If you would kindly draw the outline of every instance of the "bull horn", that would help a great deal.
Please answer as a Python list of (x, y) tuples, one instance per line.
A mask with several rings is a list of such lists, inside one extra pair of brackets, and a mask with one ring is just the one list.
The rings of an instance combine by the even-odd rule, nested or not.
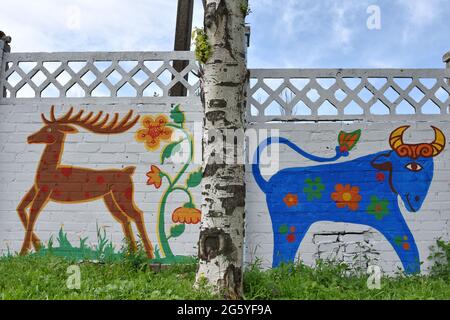
[(433, 148), (433, 152), (432, 157), (436, 156), (442, 152), (445, 146), (446, 141), (445, 137), (443, 133), (439, 128), (432, 126), (431, 126), (433, 129), (435, 133), (435, 137), (434, 141), (430, 144)]
[(389, 140), (390, 145), (393, 150), (395, 150), (399, 147), (404, 144), (403, 139), (403, 133), (410, 127), (408, 126), (403, 126), (394, 130), (391, 134)]

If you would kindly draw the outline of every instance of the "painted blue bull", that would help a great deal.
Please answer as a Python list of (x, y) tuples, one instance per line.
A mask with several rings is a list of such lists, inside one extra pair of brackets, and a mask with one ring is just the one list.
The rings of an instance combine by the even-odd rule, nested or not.
[(292, 262), (303, 238), (311, 225), (318, 221), (330, 221), (363, 224), (378, 230), (391, 244), (400, 258), (406, 273), (415, 273), (420, 271), (420, 262), (418, 250), (412, 234), (402, 215), (398, 203), (398, 195), (409, 212), (417, 212), (421, 207), (427, 195), (434, 171), (433, 157), (443, 151), (445, 144), (445, 138), (441, 130), (434, 127), (435, 139), (432, 143), (412, 144), (404, 144), (402, 137), (408, 126), (404, 126), (392, 131), (389, 141), (392, 150), (387, 150), (365, 156), (346, 162), (283, 169), (266, 181), (261, 174), (259, 166), (261, 153), (268, 146), (273, 143), (285, 144), (304, 157), (317, 162), (330, 162), (349, 155), (349, 151), (356, 145), (360, 135), (360, 130), (350, 133), (340, 132), (339, 137), (339, 144), (336, 148), (336, 155), (330, 158), (324, 158), (309, 154), (285, 138), (268, 138), (257, 147), (252, 167), (255, 180), (266, 196), (266, 200), (272, 223), (274, 239), (273, 264), (274, 268), (283, 262)]

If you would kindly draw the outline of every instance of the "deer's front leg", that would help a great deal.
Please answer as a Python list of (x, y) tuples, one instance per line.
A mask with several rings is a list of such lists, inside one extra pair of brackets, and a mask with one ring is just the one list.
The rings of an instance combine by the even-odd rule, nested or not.
[[(30, 188), (30, 189), (24, 196), (18, 206), (17, 209), (18, 214), (21, 221), (24, 227), (25, 231), (27, 230), (28, 221), (28, 217), (26, 211), (27, 208), (29, 207), (36, 195), (36, 189), (34, 185)], [(32, 242), (34, 247), (36, 251), (40, 249), (41, 248), (41, 244), (40, 240), (34, 232), (32, 234)]]
[(50, 193), (47, 191), (38, 190), (33, 201), (31, 206), (27, 225), (26, 232), (22, 248), (19, 255), (25, 255), (29, 251), (31, 244), (34, 227), (36, 221), (38, 216), (42, 209), (45, 205), (49, 198)]

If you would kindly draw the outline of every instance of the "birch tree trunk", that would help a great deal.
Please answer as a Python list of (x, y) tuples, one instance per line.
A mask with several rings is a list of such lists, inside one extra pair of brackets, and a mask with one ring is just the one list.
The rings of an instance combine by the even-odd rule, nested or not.
[[(202, 218), (199, 239), (199, 267), (196, 280), (197, 284), (205, 279), (215, 292), (222, 294), (228, 299), (241, 299), (242, 290), (245, 186), (244, 178), (245, 168), (243, 155), (244, 145), (243, 137), (244, 129), (244, 113), (247, 83), (245, 25), (248, 0), (205, 0), (204, 28), (212, 52), (203, 66), (202, 77), (202, 97), (204, 108), (202, 206)], [(238, 140), (225, 138), (231, 134), (239, 136)]]

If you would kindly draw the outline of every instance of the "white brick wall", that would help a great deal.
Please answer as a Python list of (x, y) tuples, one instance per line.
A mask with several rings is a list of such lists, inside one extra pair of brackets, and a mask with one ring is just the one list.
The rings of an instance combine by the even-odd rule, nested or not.
[[(19, 201), (33, 183), (36, 169), (44, 146), (26, 144), (26, 137), (41, 127), (40, 112), (49, 113), (49, 104), (23, 105), (2, 105), (0, 109), (0, 249), (3, 254), (8, 247), (14, 251), (19, 250), (25, 234), (16, 211)], [(91, 168), (120, 168), (130, 165), (136, 166), (134, 179), (136, 204), (144, 211), (147, 231), (153, 244), (157, 243), (155, 234), (157, 209), (164, 187), (158, 189), (146, 185), (147, 178), (145, 174), (153, 163), (173, 173), (178, 171), (182, 165), (168, 162), (160, 166), (160, 151), (148, 152), (143, 145), (134, 141), (134, 134), (139, 126), (137, 125), (128, 132), (117, 135), (96, 135), (80, 128), (80, 133), (67, 136), (62, 163)], [(350, 157), (338, 161), (347, 161), (367, 154), (389, 149), (388, 140), (389, 133), (405, 122), (370, 122), (348, 123), (292, 123), (256, 125), (251, 127), (271, 129), (278, 128), (281, 136), (288, 138), (307, 151), (320, 156), (334, 155), (338, 132), (362, 129), (362, 136), (356, 148), (351, 151)], [(402, 212), (416, 240), (424, 270), (428, 267), (429, 246), (433, 245), (438, 237), (449, 240), (450, 201), (450, 146), (447, 141), (446, 150), (435, 159), (435, 173), (428, 195), (419, 213), (408, 213), (400, 200)], [(114, 220), (101, 201), (73, 204), (47, 203), (36, 224), (36, 232), (45, 243), (51, 235), (55, 236), (62, 224), (72, 244), (77, 245), (80, 237), (88, 237), (91, 244), (96, 244), (96, 224), (107, 227), (107, 234), (119, 248), (123, 237), (120, 225)], [(311, 226), (296, 255), (306, 263), (313, 264), (320, 251), (346, 245), (346, 252), (351, 253), (359, 237), (367, 238), (378, 258), (379, 264), (385, 272), (393, 272), (401, 263), (393, 249), (380, 233), (366, 226), (342, 223), (318, 222)], [(246, 261), (251, 262), (257, 258), (261, 259), (265, 267), (271, 266), (272, 261), (273, 239), (272, 228), (263, 193), (255, 183), (250, 165), (247, 170)], [(119, 112), (124, 115), (131, 108), (140, 114), (169, 114), (170, 106), (163, 104), (113, 104), (104, 106), (83, 106), (90, 111)], [(443, 121), (438, 123), (412, 122), (407, 134), (408, 142), (432, 141), (433, 133), (429, 126), (434, 125), (442, 129), (450, 142), (450, 127), (448, 122)], [(198, 225), (188, 225), (185, 232), (181, 237), (169, 240), (175, 254), (195, 255), (198, 236)], [(280, 168), (311, 165), (316, 164), (301, 157), (282, 145), (281, 149)], [(186, 113), (187, 126), (192, 130), (194, 121), (202, 122), (202, 109), (199, 103), (181, 106)], [(175, 192), (169, 199), (166, 212), (167, 228), (171, 225), (170, 213), (185, 202), (185, 196)], [(200, 204), (200, 189), (198, 186), (193, 193), (196, 203)], [(332, 241), (333, 236), (323, 234), (341, 233), (340, 240)], [(196, 159), (190, 170), (198, 168), (200, 159)], [(201, 148), (201, 141), (195, 141), (196, 148)], [(180, 180), (185, 181), (187, 175)]]
[[(434, 137), (430, 124), (442, 129), (447, 138), (447, 144), (445, 150), (434, 159), (435, 168), (434, 175), (427, 197), (420, 211), (416, 213), (408, 212), (400, 199), (398, 203), (416, 241), (419, 251), (420, 258), (424, 263), (421, 269), (425, 273), (430, 264), (427, 260), (429, 253), (429, 246), (434, 245), (437, 238), (441, 237), (445, 240), (449, 241), (450, 201), (450, 169), (448, 165), (450, 161), (450, 122), (442, 121), (434, 123), (424, 122), (403, 122), (387, 121), (385, 122), (366, 122), (344, 123), (340, 122), (320, 123), (304, 123), (258, 124), (251, 127), (270, 129), (276, 128), (280, 130), (279, 136), (287, 138), (309, 153), (324, 157), (334, 155), (334, 149), (337, 144), (337, 137), (340, 130), (348, 132), (358, 129), (362, 129), (362, 134), (356, 148), (351, 151), (349, 158), (341, 158), (338, 162), (348, 161), (365, 155), (385, 150), (390, 150), (388, 140), (390, 132), (396, 128), (406, 124), (411, 126), (405, 134), (405, 140), (410, 143), (431, 142)], [(247, 171), (246, 262), (252, 262), (258, 257), (265, 267), (270, 267), (272, 263), (273, 237), (271, 223), (265, 199), (265, 195), (256, 184), (251, 171), (251, 166), (248, 166)], [(397, 270), (401, 265), (400, 261), (393, 248), (378, 231), (363, 225), (327, 222), (317, 222), (311, 226), (301, 244), (296, 257), (308, 264), (313, 264), (318, 255), (320, 243), (313, 243), (313, 237), (324, 233), (345, 233), (370, 231), (369, 242), (378, 256), (379, 264), (384, 272), (391, 273)], [(291, 167), (303, 167), (317, 164), (300, 156), (282, 144), (280, 148), (280, 169)], [(340, 244), (335, 240), (334, 247), (336, 248), (343, 243), (351, 243), (353, 239), (342, 237)], [(329, 243), (329, 251), (333, 247), (333, 243)], [(266, 180), (271, 177), (265, 176)]]
[[(19, 219), (16, 208), (24, 194), (32, 185), (44, 145), (40, 144), (28, 145), (26, 140), (29, 135), (42, 127), (40, 112), (49, 113), (50, 106), (46, 104), (33, 105), (24, 104), (22, 105), (2, 105), (0, 109), (0, 254), (5, 253), (8, 247), (13, 251), (19, 251), (24, 237), (24, 229)], [(168, 161), (163, 165), (160, 164), (160, 149), (153, 152), (146, 151), (144, 144), (135, 141), (134, 136), (141, 124), (137, 124), (126, 133), (115, 135), (98, 135), (79, 128), (80, 133), (67, 135), (61, 163), (89, 168), (120, 168), (131, 165), (136, 166), (136, 170), (133, 176), (136, 204), (143, 210), (148, 234), (153, 244), (158, 244), (155, 234), (156, 226), (156, 216), (160, 199), (167, 183), (163, 184), (159, 189), (146, 185), (147, 178), (145, 174), (153, 163), (173, 174), (182, 166)], [(45, 244), (52, 234), (55, 238), (62, 224), (71, 244), (77, 246), (80, 238), (88, 237), (88, 243), (92, 245), (97, 244), (96, 224), (106, 227), (107, 235), (119, 249), (122, 243), (123, 235), (120, 224), (115, 221), (101, 200), (91, 202), (72, 204), (64, 204), (49, 202), (41, 213), (37, 221), (35, 231)], [(118, 112), (123, 115), (131, 109), (141, 115), (149, 114), (154, 115), (162, 113), (169, 116), (170, 105), (162, 104), (128, 104), (124, 105), (113, 104), (104, 106), (76, 105), (76, 110), (83, 108), (88, 111)], [(198, 225), (188, 225), (182, 236), (169, 240), (174, 254), (187, 255), (195, 255), (198, 238)], [(199, 103), (180, 106), (186, 113), (186, 126), (192, 131), (194, 122), (202, 119), (202, 109)], [(174, 192), (169, 199), (166, 211), (166, 228), (170, 228), (172, 211), (186, 202), (186, 195)], [(197, 205), (201, 203), (199, 186), (192, 192)], [(57, 105), (57, 114), (69, 109), (67, 105), (61, 109)], [(193, 170), (199, 167), (198, 160), (188, 170)], [(187, 177), (186, 173), (179, 182), (184, 182)], [(196, 141), (196, 146), (201, 148), (201, 141)], [(133, 224), (136, 237), (138, 234)]]

